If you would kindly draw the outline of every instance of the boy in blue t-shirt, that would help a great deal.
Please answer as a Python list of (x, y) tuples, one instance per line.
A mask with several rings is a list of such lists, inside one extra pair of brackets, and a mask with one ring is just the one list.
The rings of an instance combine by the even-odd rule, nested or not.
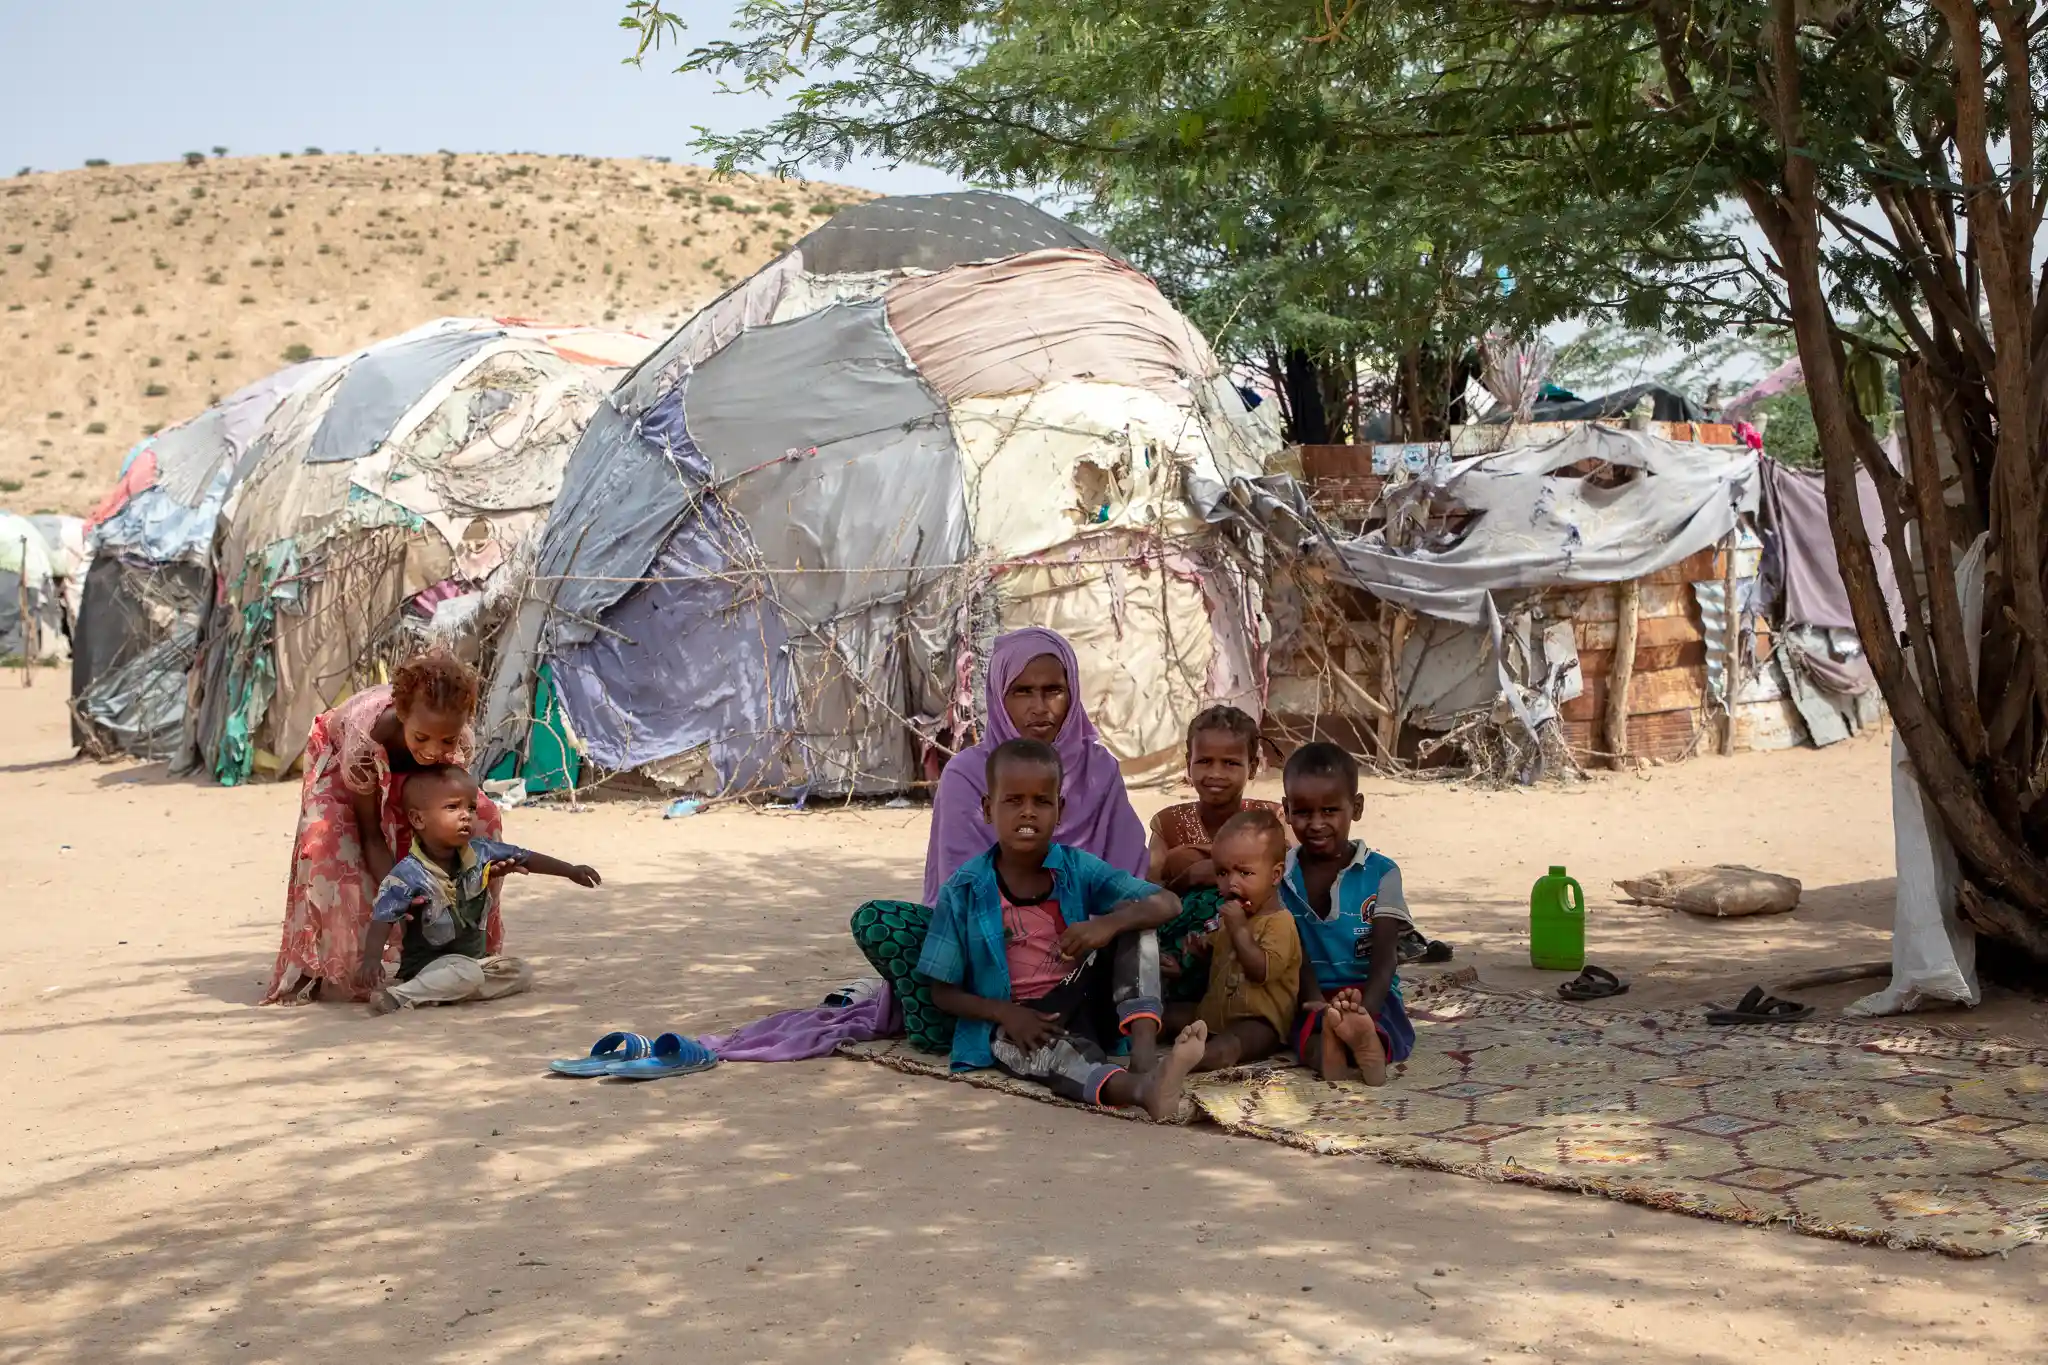
[(1293, 916), (1305, 953), (1292, 1043), (1299, 1059), (1329, 1080), (1358, 1079), (1373, 1087), (1386, 1083), (1388, 1065), (1404, 1061), (1413, 1049), (1414, 1031), (1405, 1010), (1396, 973), (1401, 932), (1413, 926), (1396, 863), (1350, 837), (1352, 823), (1363, 815), (1357, 763), (1351, 755), (1332, 743), (1306, 744), (1291, 756), (1284, 767), (1284, 813), (1299, 846), (1289, 851), (1280, 891), (1282, 901)]
[[(996, 847), (960, 867), (940, 891), (916, 971), (930, 983), (933, 1005), (958, 1019), (952, 1051), (953, 1070), (998, 1066), (1013, 1075), (1041, 1082), (1066, 1099), (1111, 1106), (1142, 1105), (1156, 1121), (1173, 1116), (1188, 1073), (1203, 1054), (1207, 1030), (1196, 1022), (1162, 1055), (1156, 1047), (1162, 1008), (1156, 929), (1180, 910), (1174, 895), (1053, 839), (1061, 811), (1061, 762), (1057, 751), (1043, 742), (1019, 739), (999, 745), (987, 758), (984, 815), (996, 834)], [(1133, 1044), (1129, 1069), (1111, 1058), (1121, 1034)]]

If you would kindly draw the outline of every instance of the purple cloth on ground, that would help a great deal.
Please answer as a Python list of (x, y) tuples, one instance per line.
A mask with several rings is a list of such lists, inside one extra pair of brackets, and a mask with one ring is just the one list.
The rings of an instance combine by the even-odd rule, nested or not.
[(840, 1043), (870, 1040), (899, 1033), (903, 1026), (892, 995), (885, 985), (874, 997), (845, 1007), (826, 1006), (778, 1013), (747, 1024), (727, 1035), (706, 1035), (697, 1040), (725, 1061), (776, 1062), (828, 1056)]
[(1061, 821), (1054, 835), (1056, 842), (1084, 851), (1133, 876), (1145, 877), (1149, 869), (1148, 832), (1129, 801), (1116, 757), (1103, 744), (1085, 709), (1075, 655), (1070, 644), (1054, 630), (1032, 627), (1004, 634), (993, 643), (986, 676), (986, 733), (980, 743), (957, 754), (945, 767), (935, 794), (923, 888), (924, 904), (936, 905), (939, 890), (957, 869), (995, 846), (994, 832), (982, 813), (988, 755), (999, 745), (1020, 736), (1003, 703), (1008, 687), (1033, 660), (1049, 654), (1062, 662), (1070, 690), (1071, 708), (1054, 742), (1063, 764)]

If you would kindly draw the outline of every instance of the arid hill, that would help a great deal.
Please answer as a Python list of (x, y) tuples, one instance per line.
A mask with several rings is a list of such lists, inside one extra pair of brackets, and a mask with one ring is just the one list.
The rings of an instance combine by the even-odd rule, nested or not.
[(220, 395), (307, 354), (334, 354), (444, 315), (518, 316), (568, 323), (605, 323), (658, 336), (819, 222), (835, 205), (871, 196), (845, 187), (746, 177), (720, 182), (704, 169), (649, 161), (567, 157), (445, 154), (239, 158), (29, 174), (0, 182), (0, 507), (24, 512), (89, 510), (113, 479), (127, 450), (144, 434), (194, 415)]

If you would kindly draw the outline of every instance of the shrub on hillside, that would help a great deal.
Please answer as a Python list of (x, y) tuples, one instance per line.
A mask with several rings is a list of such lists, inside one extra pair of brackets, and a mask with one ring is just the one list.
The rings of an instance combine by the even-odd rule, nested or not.
[(305, 362), (313, 358), (313, 349), (305, 343), (293, 343), (284, 350), (283, 358), (287, 363), (296, 364)]

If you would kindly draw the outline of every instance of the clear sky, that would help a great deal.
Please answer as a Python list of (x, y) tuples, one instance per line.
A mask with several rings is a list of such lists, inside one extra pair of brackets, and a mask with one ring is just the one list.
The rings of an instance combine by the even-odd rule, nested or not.
[[(742, 128), (773, 114), (772, 102), (719, 92), (710, 78), (675, 76), (673, 54), (656, 54), (640, 69), (621, 65), (635, 36), (618, 28), (623, 0), (96, 0), (0, 0), (0, 177), (24, 165), (41, 170), (76, 168), (90, 157), (125, 162), (173, 160), (186, 151), (226, 145), (234, 156), (318, 147), (330, 152), (528, 151), (693, 160), (694, 127)], [(844, 183), (904, 193), (950, 188), (953, 178), (929, 169), (866, 164), (809, 173)], [(669, 7), (689, 20), (693, 40), (721, 33), (738, 0), (681, 0)]]

